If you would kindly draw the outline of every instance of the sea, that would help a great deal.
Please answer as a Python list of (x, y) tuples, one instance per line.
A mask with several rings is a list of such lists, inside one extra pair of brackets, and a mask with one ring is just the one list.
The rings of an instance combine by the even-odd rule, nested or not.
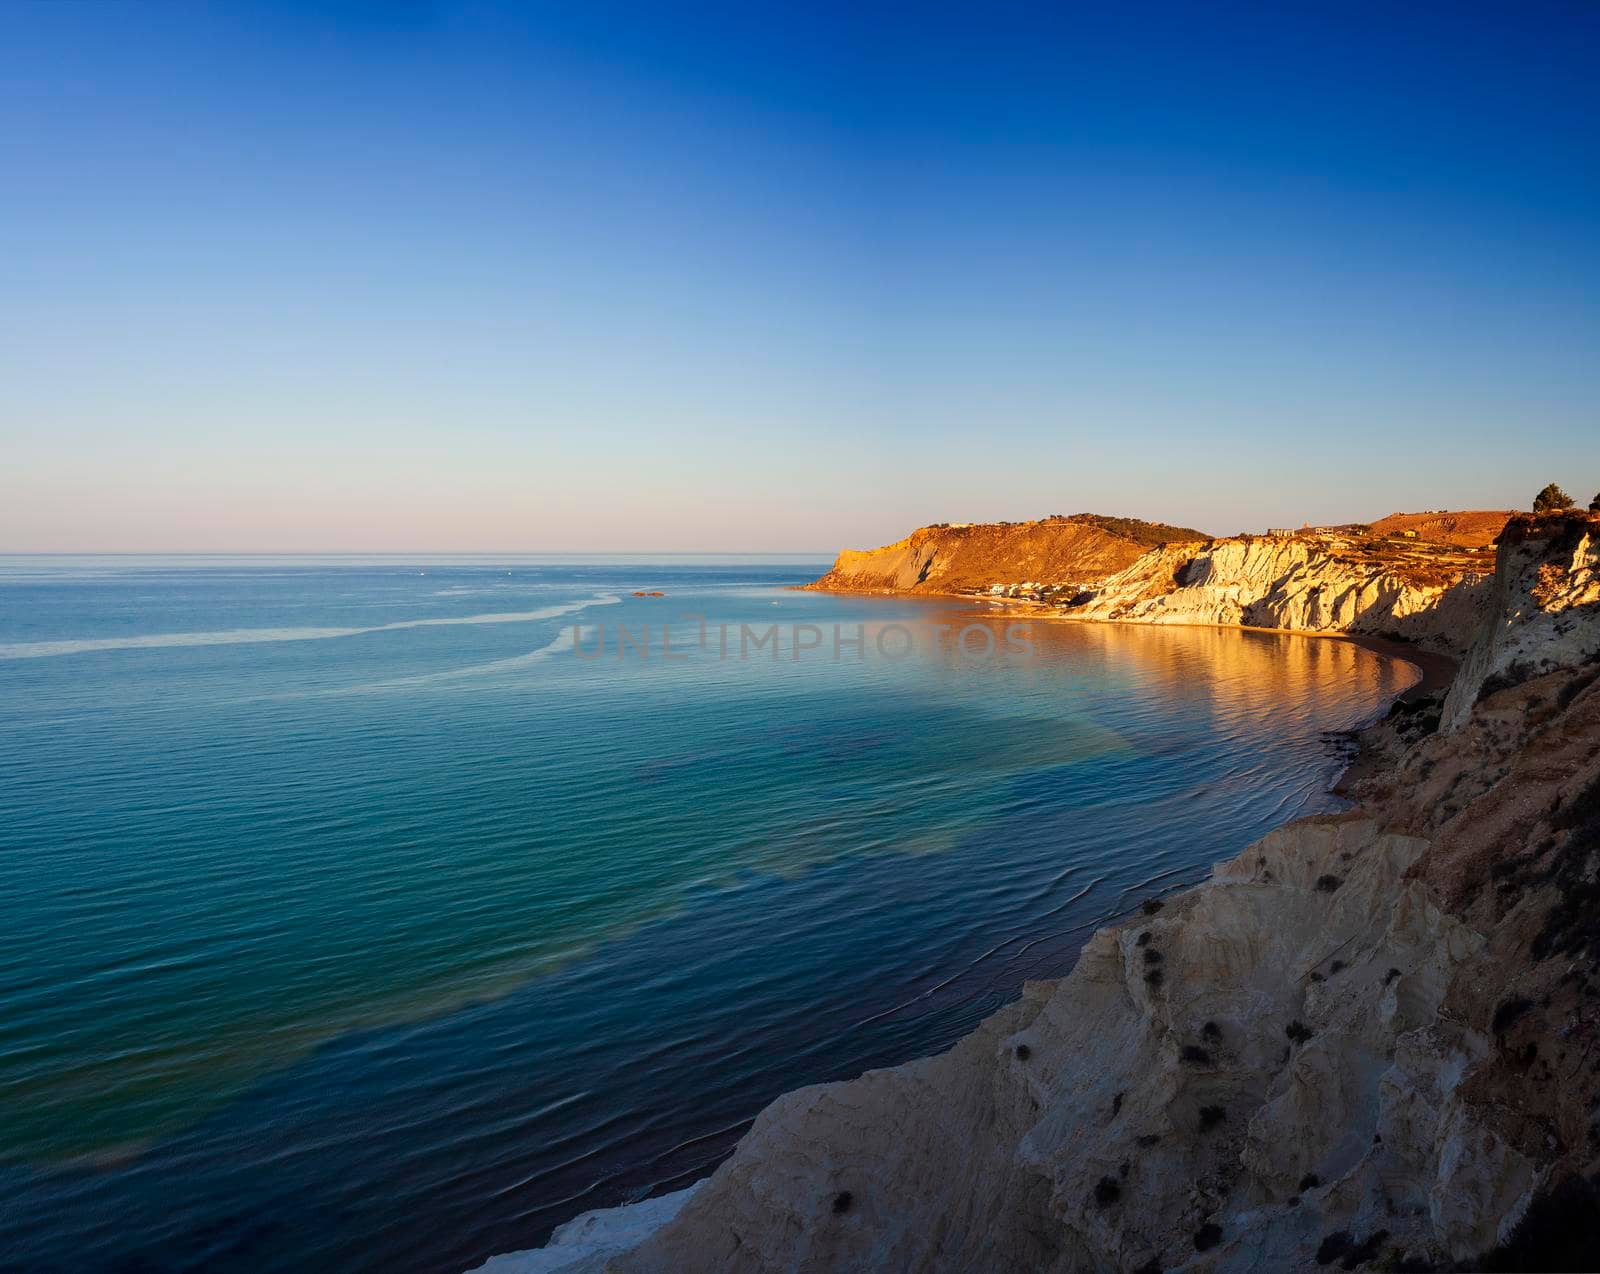
[(1412, 667), (1345, 641), (1210, 628), (1091, 625), (1020, 616), (981, 601), (796, 592), (829, 565), (817, 556), (0, 557), (0, 1269), (31, 1271), (462, 1271), (497, 1253), (536, 1246), (573, 1215), (683, 1187), (715, 1169), (765, 1103), (784, 1091), (943, 1050), (1032, 980), (1065, 975), (1087, 935), (1148, 899), (1185, 888), (1278, 823), (1335, 807), (1342, 732), (1371, 719), (1416, 678)]

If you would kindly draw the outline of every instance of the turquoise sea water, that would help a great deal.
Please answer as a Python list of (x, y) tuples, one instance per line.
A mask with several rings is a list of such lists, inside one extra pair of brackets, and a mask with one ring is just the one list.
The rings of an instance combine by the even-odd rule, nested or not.
[(15, 1269), (460, 1270), (498, 1251), (531, 1246), (575, 1213), (680, 1186), (714, 1168), (762, 1104), (781, 1091), (943, 1048), (1033, 978), (1066, 972), (1087, 933), (1149, 895), (1180, 888), (1278, 822), (1323, 807), (1338, 761), (1326, 735), (1369, 717), (1412, 678), (1409, 669), (1344, 643), (1224, 630), (1033, 624), (1022, 641), (1002, 616), (946, 603), (792, 593), (823, 561), (645, 558), (0, 559), (0, 1265)]

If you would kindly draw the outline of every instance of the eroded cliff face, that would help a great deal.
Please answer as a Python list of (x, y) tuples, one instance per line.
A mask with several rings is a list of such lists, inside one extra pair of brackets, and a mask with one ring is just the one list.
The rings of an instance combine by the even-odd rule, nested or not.
[(1600, 653), (1600, 632), (1591, 620), (1600, 603), (1600, 521), (1586, 513), (1575, 511), (1554, 515), (1520, 516), (1510, 521), (1502, 533), (1493, 586), (1474, 633), (1474, 641), (1443, 709), (1446, 729), (1460, 728), (1483, 693), (1515, 685), (1556, 668), (1581, 663)]
[(1066, 615), (1087, 620), (1259, 627), (1321, 633), (1347, 633), (1399, 639), (1458, 659), (1466, 653), (1489, 611), (1496, 557), (1492, 542), (1508, 513), (1394, 514), (1370, 527), (1351, 526), (1215, 539), (1180, 528), (1086, 515), (1017, 524), (926, 527), (883, 549), (841, 552), (832, 570), (809, 587), (834, 590), (1018, 596), (1059, 607)]
[[(946, 1054), (789, 1094), (764, 1111), (731, 1158), (691, 1195), (671, 1202), (669, 1219), (602, 1250), (577, 1242), (598, 1223), (581, 1217), (561, 1243), (495, 1269), (643, 1274), (702, 1271), (1030, 1270), (1600, 1269), (1600, 780), (1600, 599), (1593, 599), (1593, 524), (1571, 518), (1531, 521), (1504, 540), (1484, 623), (1465, 668), (1538, 668), (1516, 684), (1471, 686), (1454, 730), (1434, 732), (1428, 704), (1408, 707), (1374, 730), (1383, 764), (1356, 784), (1357, 809), (1288, 824), (1215, 869), (1210, 882), (1094, 935), (1067, 978), (1035, 984)], [(1248, 569), (1248, 550), (1218, 571)]]
[(1078, 599), (1067, 612), (1084, 619), (1156, 623), (1211, 624), (1392, 637), (1458, 657), (1464, 653), (1488, 603), (1492, 555), (1436, 545), (1364, 539), (1341, 534), (1303, 532), (1285, 536), (1244, 537), (1153, 550)]
[(1133, 562), (1151, 546), (1170, 541), (1204, 541), (1204, 533), (1183, 528), (1085, 514), (1020, 523), (946, 524), (920, 528), (904, 539), (877, 549), (841, 551), (833, 568), (810, 588), (845, 591), (951, 593), (986, 591), (993, 587), (1031, 583), (1045, 590), (1074, 591)]

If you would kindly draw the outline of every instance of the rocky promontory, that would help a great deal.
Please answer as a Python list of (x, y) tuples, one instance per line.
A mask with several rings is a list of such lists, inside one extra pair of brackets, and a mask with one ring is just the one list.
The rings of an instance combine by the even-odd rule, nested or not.
[(1286, 529), (1218, 538), (1161, 524), (1084, 514), (1029, 523), (926, 527), (883, 549), (841, 552), (833, 568), (809, 588), (838, 591), (937, 593), (1026, 600), (1075, 619), (1256, 627), (1320, 633), (1345, 633), (1414, 643), (1423, 649), (1460, 659), (1488, 603), (1497, 536), (1513, 515), (1503, 511), (1395, 513), (1374, 523)]
[(1123, 569), (1156, 545), (1207, 541), (1203, 531), (1089, 513), (1012, 523), (942, 523), (920, 528), (903, 539), (877, 549), (842, 551), (830, 571), (807, 588), (837, 591), (960, 594), (988, 591), (997, 580), (1070, 597), (1086, 583)]

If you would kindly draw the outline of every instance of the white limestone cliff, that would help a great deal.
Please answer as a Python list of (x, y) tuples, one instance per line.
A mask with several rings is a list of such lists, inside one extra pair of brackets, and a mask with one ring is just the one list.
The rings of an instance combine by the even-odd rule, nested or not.
[(1466, 569), (1438, 570), (1419, 549), (1415, 559), (1402, 547), (1389, 554), (1363, 550), (1357, 539), (1346, 535), (1302, 533), (1285, 536), (1245, 537), (1194, 544), (1169, 545), (1152, 551), (1105, 580), (1069, 613), (1085, 619), (1154, 623), (1209, 624), (1395, 637), (1459, 658), (1475, 633), (1489, 593), (1488, 574)]
[(1443, 708), (1445, 729), (1459, 728), (1486, 687), (1517, 684), (1556, 668), (1580, 663), (1600, 653), (1600, 626), (1594, 619), (1600, 608), (1600, 521), (1577, 512), (1552, 516), (1514, 519), (1504, 531), (1489, 604), (1474, 631), (1475, 639)]

